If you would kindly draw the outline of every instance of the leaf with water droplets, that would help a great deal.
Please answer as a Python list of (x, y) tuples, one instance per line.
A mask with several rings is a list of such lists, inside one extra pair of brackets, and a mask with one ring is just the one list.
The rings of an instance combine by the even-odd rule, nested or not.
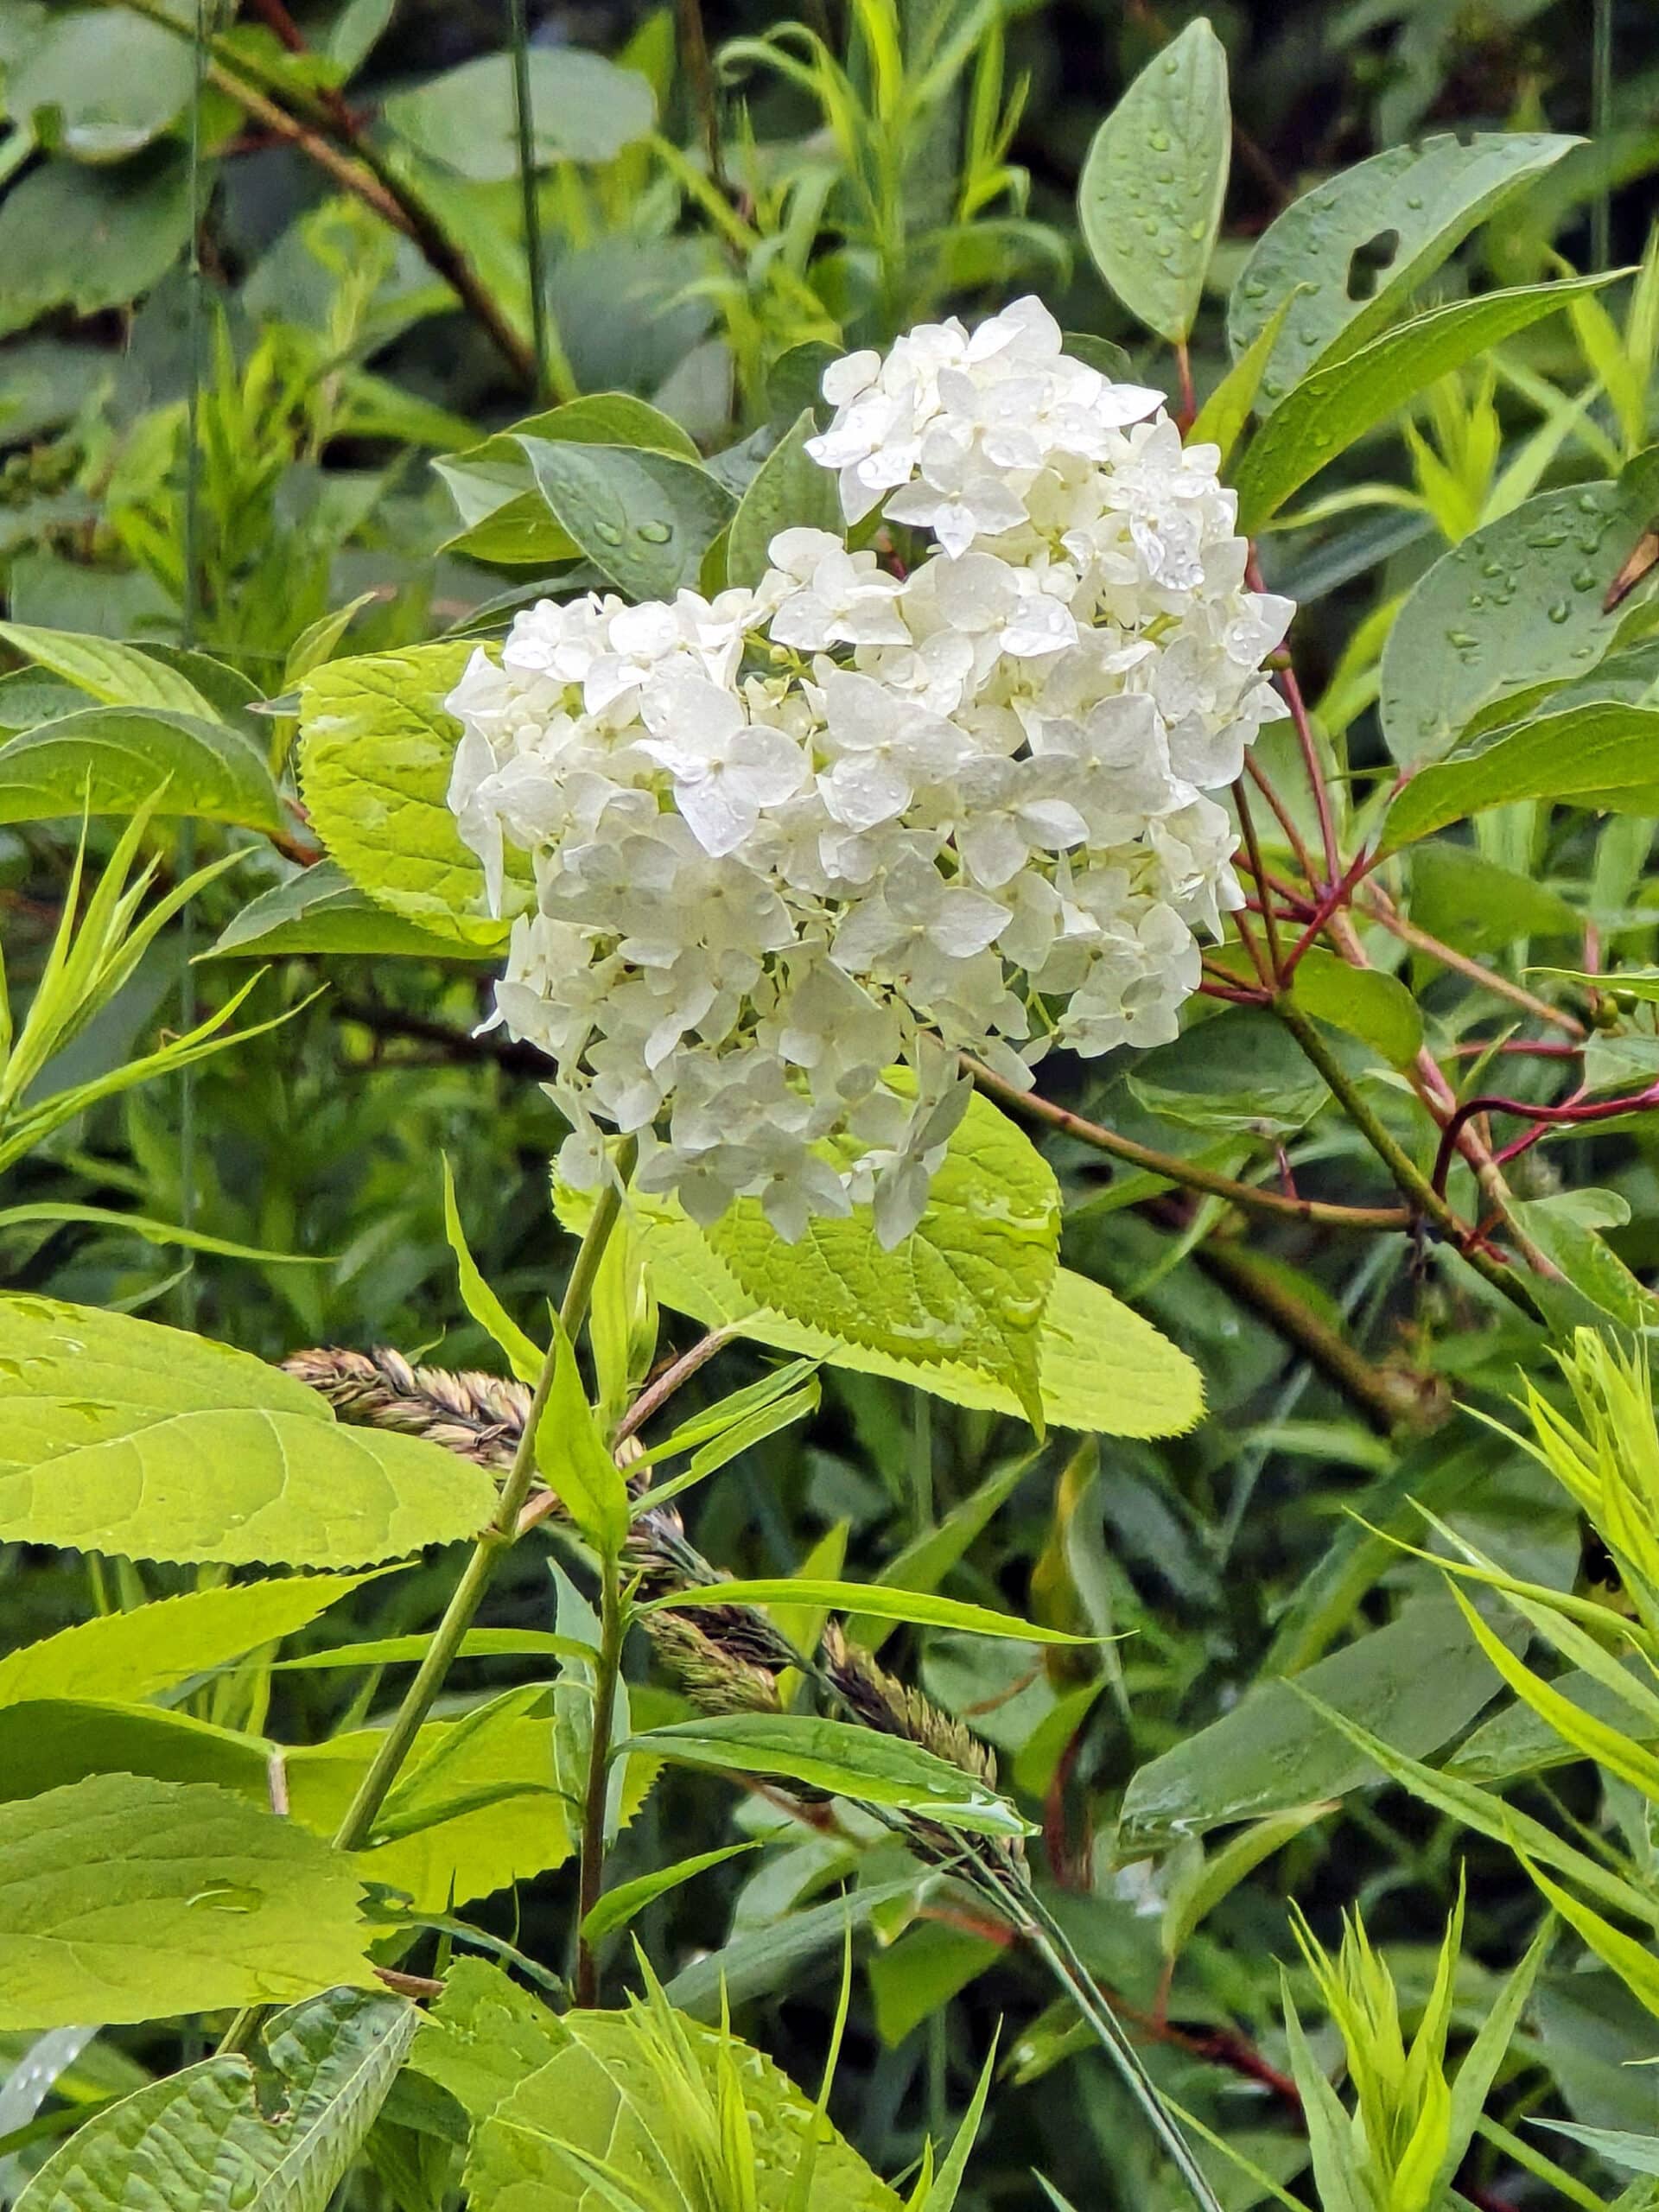
[(1547, 696), (1548, 688), (1588, 676), (1618, 640), (1622, 615), (1604, 611), (1604, 599), (1618, 566), (1659, 503), (1659, 484), (1651, 455), (1643, 455), (1616, 482), (1611, 480), (1547, 491), (1476, 531), (1442, 556), (1417, 582), (1399, 613), (1382, 653), (1379, 711), (1385, 741), (1395, 760), (1407, 766), (1442, 755), (1471, 721), (1511, 720)]
[(950, 1140), (918, 1228), (890, 1250), (881, 1247), (868, 1206), (844, 1219), (815, 1217), (798, 1243), (788, 1243), (771, 1227), (759, 1200), (741, 1200), (706, 1232), (709, 1243), (736, 1281), (756, 1302), (855, 1344), (867, 1345), (919, 1365), (942, 1359), (976, 1368), (1013, 1390), (1035, 1424), (1043, 1419), (1039, 1374), (1039, 1330), (1057, 1273), (1060, 1209), (1056, 1179), (1027, 1138), (985, 1100), (976, 1096)]
[(722, 485), (702, 465), (658, 450), (571, 442), (523, 435), (519, 439), (548, 511), (582, 553), (625, 594), (636, 600), (671, 597), (682, 588), (696, 584), (703, 554), (731, 518), (735, 502)]
[(1173, 343), (1185, 340), (1196, 316), (1222, 211), (1229, 168), (1230, 124), (1226, 54), (1207, 19), (1198, 16), (1146, 65), (1094, 136), (1079, 181), (1077, 215), (1090, 253), (1107, 285), (1146, 327)]
[(1615, 272), (1496, 292), (1430, 310), (1315, 372), (1302, 381), (1259, 430), (1238, 471), (1239, 527), (1251, 536), (1258, 532), (1299, 488), (1425, 387), (1583, 294), (1617, 281), (1627, 272)]
[(1381, 851), (1391, 853), (1451, 823), (1516, 801), (1547, 799), (1593, 810), (1644, 815), (1659, 814), (1659, 709), (1598, 701), (1484, 737), (1445, 760), (1421, 769), (1395, 799), (1384, 821)]
[(342, 1988), (272, 2018), (264, 2031), (265, 2068), (257, 2090), (255, 2070), (242, 2056), (216, 2056), (155, 2082), (94, 2114), (41, 2170), (19, 2198), (18, 2212), (323, 2212), (383, 2104), (415, 2035), (419, 2015), (401, 1999)]
[(0, 1947), (8, 1962), (0, 1986), (0, 2027), (38, 2029), (85, 2020), (130, 2023), (264, 2002), (289, 2002), (338, 1985), (372, 1985), (358, 1904), (361, 1870), (321, 1840), (218, 1787), (109, 1772), (0, 1807)]
[(245, 1353), (146, 1320), (29, 1296), (0, 1299), (0, 1539), (108, 1550), (143, 1560), (351, 1567), (474, 1535), (493, 1510), (495, 1486), (486, 1471), (423, 1440), (339, 1424), (318, 1392)]
[(1229, 305), (1229, 338), (1236, 358), (1247, 352), (1293, 290), (1299, 292), (1285, 327), (1273, 343), (1259, 393), (1259, 411), (1268, 414), (1306, 374), (1339, 353), (1348, 353), (1392, 321), (1407, 299), (1506, 196), (1580, 143), (1569, 137), (1516, 132), (1477, 134), (1466, 142), (1448, 134), (1389, 149), (1327, 181), (1294, 201), (1265, 231), (1244, 265)]
[(804, 447), (816, 430), (813, 411), (807, 408), (767, 456), (743, 493), (730, 525), (726, 566), (727, 579), (732, 585), (758, 586), (768, 565), (768, 548), (773, 537), (789, 527), (813, 527), (842, 537), (845, 535), (835, 474), (811, 459)]

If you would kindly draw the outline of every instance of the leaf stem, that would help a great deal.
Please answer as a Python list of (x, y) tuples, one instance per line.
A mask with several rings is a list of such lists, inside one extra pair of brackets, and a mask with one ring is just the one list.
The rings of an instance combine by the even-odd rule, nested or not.
[(601, 1559), (601, 1644), (596, 1662), (591, 1738), (580, 1850), (577, 1965), (574, 1993), (575, 2005), (590, 2009), (598, 2003), (599, 1986), (597, 1955), (585, 1931), (588, 1916), (600, 1899), (603, 1884), (611, 1745), (626, 1621), (620, 1587), (619, 1562), (612, 1557)]
[[(545, 1357), (493, 1520), (476, 1539), (470, 1558), (409, 1688), (334, 1837), (334, 1848), (346, 1853), (362, 1849), (368, 1840), (377, 1815), (416, 1742), (492, 1580), (499, 1558), (516, 1541), (520, 1515), (535, 1476), (535, 1436), (554, 1382), (557, 1338)], [(559, 1313), (564, 1336), (573, 1338), (586, 1319), (601, 1261), (621, 1214), (622, 1185), (632, 1171), (636, 1147), (630, 1138), (618, 1160), (616, 1178), (602, 1189), (573, 1265)], [(245, 2050), (264, 2013), (261, 2005), (240, 2012), (219, 2047), (221, 2054)]]

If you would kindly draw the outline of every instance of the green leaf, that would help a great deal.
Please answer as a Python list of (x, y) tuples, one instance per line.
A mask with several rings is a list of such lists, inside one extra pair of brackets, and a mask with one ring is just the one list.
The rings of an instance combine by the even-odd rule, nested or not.
[(172, 265), (188, 242), (191, 225), (188, 166), (181, 148), (157, 148), (118, 167), (92, 168), (71, 161), (48, 161), (10, 185), (0, 205), (0, 265), (6, 272), (3, 298), (0, 300), (0, 335), (22, 329), (51, 310), (67, 307), (81, 318), (130, 302), (155, 284)]
[(488, 948), (464, 944), (454, 936), (428, 931), (372, 899), (333, 860), (322, 860), (258, 895), (229, 921), (204, 957), (268, 957), (279, 955), (328, 954), (448, 960), (487, 957)]
[[(1646, 1287), (1598, 1232), (1604, 1228), (1623, 1226), (1630, 1218), (1628, 1204), (1615, 1192), (1578, 1187), (1535, 1199), (1513, 1201), (1516, 1224), (1560, 1271), (1572, 1290), (1563, 1298), (1561, 1284), (1541, 1281), (1547, 1312), (1559, 1309), (1560, 1323), (1569, 1328), (1605, 1314), (1623, 1328), (1643, 1332), (1659, 1324), (1659, 1297)], [(1586, 1300), (1596, 1312), (1587, 1314), (1578, 1300)]]
[(39, 1699), (141, 1699), (228, 1663), (261, 1644), (276, 1642), (308, 1624), (370, 1578), (358, 1575), (280, 1579), (183, 1593), (73, 1625), (0, 1658), (0, 1705)]
[(1659, 710), (1607, 701), (1588, 703), (1474, 741), (1450, 756), (1419, 770), (1395, 799), (1384, 819), (1380, 852), (1390, 854), (1455, 822), (1516, 801), (1545, 799), (1590, 809), (1649, 815), (1659, 810)]
[(48, 20), (8, 75), (5, 104), (14, 124), (33, 129), (36, 140), (79, 162), (102, 163), (136, 153), (162, 132), (188, 105), (193, 91), (193, 67), (188, 44), (168, 29), (124, 11), (111, 15), (99, 6), (67, 10)]
[(645, 1907), (706, 1870), (760, 1847), (762, 1838), (695, 1855), (648, 1873), (605, 1892), (582, 1920), (582, 1934), (590, 1944), (628, 1924)]
[(344, 873), (379, 906), (458, 946), (494, 950), (505, 944), (507, 925), (486, 913), (483, 870), (460, 839), (447, 797), (459, 726), (441, 702), (459, 681), (474, 649), (466, 644), (439, 644), (329, 663), (313, 672), (301, 690), (302, 785), (312, 824)]
[(913, 1873), (899, 1880), (862, 1887), (750, 1929), (683, 1967), (668, 1986), (667, 1995), (681, 2010), (699, 2019), (720, 2019), (728, 2003), (734, 2007), (772, 1993), (798, 1987), (800, 1969), (828, 1949), (842, 1950), (848, 1935), (918, 1902), (926, 1892), (931, 1878)]
[(1363, 1041), (1391, 1065), (1403, 1067), (1414, 1062), (1423, 1041), (1422, 1019), (1414, 997), (1400, 980), (1375, 969), (1357, 969), (1333, 954), (1315, 946), (1302, 955), (1294, 973), (1292, 997), (1301, 1010)]
[(1348, 353), (1395, 318), (1406, 300), (1507, 194), (1553, 163), (1578, 142), (1565, 137), (1506, 132), (1472, 135), (1467, 141), (1447, 134), (1389, 149), (1320, 183), (1279, 215), (1262, 235), (1242, 270), (1229, 308), (1229, 340), (1236, 358), (1252, 345), (1289, 296), (1301, 288), (1287, 328), (1274, 348), (1260, 395), (1264, 413), (1270, 410), (1336, 348)]
[(449, 489), (465, 527), (447, 548), (481, 561), (542, 565), (575, 557), (576, 544), (551, 517), (541, 496), (521, 437), (652, 448), (696, 463), (699, 457), (696, 446), (679, 425), (656, 408), (626, 392), (600, 392), (582, 397), (526, 419), (463, 451), (439, 457), (433, 465)]
[[(1203, 1413), (1203, 1380), (1193, 1363), (1150, 1324), (1089, 1278), (1061, 1268), (1057, 1273), (1039, 1333), (1038, 1362), (1044, 1411), (1053, 1426), (1110, 1434), (1148, 1436), (1184, 1433)], [(663, 1302), (711, 1327), (727, 1328), (772, 1347), (860, 1373), (899, 1381), (965, 1407), (1019, 1416), (1025, 1409), (1012, 1389), (962, 1358), (919, 1364), (911, 1357), (851, 1343), (754, 1301), (741, 1287), (704, 1236), (671, 1201), (632, 1194), (652, 1285)], [(592, 1202), (590, 1196), (562, 1188), (557, 1194), (562, 1221), (579, 1233)]]
[(419, 2014), (404, 1999), (341, 1990), (289, 2011), (267, 2024), (263, 2038), (272, 2079), (259, 2084), (245, 2057), (217, 2056), (151, 2083), (94, 2115), (36, 2173), (18, 2202), (18, 2212), (126, 2212), (142, 2203), (149, 2212), (323, 2212), (360, 2147), (415, 2037)]
[[(1440, 757), (1470, 721), (1515, 695), (1583, 677), (1614, 645), (1620, 626), (1619, 613), (1604, 613), (1603, 599), (1622, 561), (1654, 510), (1657, 491), (1650, 467), (1644, 466), (1619, 480), (1548, 491), (1476, 531), (1441, 556), (1415, 584), (1402, 607), (1382, 652), (1379, 709), (1385, 741), (1395, 761), (1408, 766)], [(1517, 720), (1538, 702), (1529, 696), (1502, 719)]]
[(175, 1246), (222, 1256), (257, 1261), (267, 1264), (330, 1265), (327, 1255), (292, 1254), (245, 1244), (190, 1228), (112, 1209), (43, 1201), (0, 1209), (0, 1230), (49, 1224), (92, 1226), (137, 1236), (156, 1246)]
[(626, 1481), (601, 1435), (588, 1404), (573, 1345), (556, 1317), (554, 1322), (556, 1352), (555, 1371), (546, 1408), (537, 1427), (535, 1441), (537, 1469), (549, 1486), (557, 1494), (577, 1525), (607, 1558), (615, 1559), (626, 1540), (631, 1521), (631, 1507)]
[(734, 515), (733, 497), (706, 468), (676, 455), (643, 448), (560, 442), (520, 435), (540, 495), (555, 520), (584, 556), (624, 594), (636, 600), (670, 599), (683, 587), (696, 585), (703, 555)]
[[(936, 1589), (942, 1580), (961, 1560), (1031, 1467), (1031, 1459), (1022, 1456), (997, 1469), (948, 1513), (936, 1527), (924, 1530), (882, 1567), (874, 1580), (881, 1587), (897, 1592), (927, 1592)], [(861, 1611), (847, 1620), (849, 1639), (873, 1652), (878, 1652), (897, 1624)]]
[(1299, 287), (1281, 302), (1270, 318), (1213, 390), (1195, 416), (1186, 444), (1215, 443), (1224, 468), (1258, 402), (1262, 377), (1293, 302), (1302, 288)]
[[(404, 1636), (361, 1641), (273, 1662), (278, 1672), (375, 1667), (418, 1662), (427, 1656), (432, 1640), (429, 1634), (415, 1633)], [(456, 1654), (458, 1659), (499, 1656), (590, 1659), (591, 1648), (551, 1632), (528, 1630), (473, 1629), (465, 1633)]]
[(546, 2064), (565, 2042), (565, 2031), (558, 2016), (511, 1980), (500, 1968), (479, 1959), (458, 1958), (445, 1975), (444, 1993), (422, 2019), (408, 2060), (410, 2069), (442, 2085), (475, 2122), (485, 2118), (518, 2083)]
[[(813, 2164), (805, 2212), (899, 2212), (899, 2200), (766, 2056), (671, 2010), (659, 2001), (628, 2012), (572, 2012), (562, 2022), (565, 2047), (499, 2102), (478, 2131), (465, 2176), (471, 2203), (493, 2212), (579, 2212), (579, 2208), (751, 2202), (757, 2212), (789, 2212), (795, 2171), (810, 2146)], [(719, 2158), (721, 2075), (737, 2089), (747, 2143), (741, 2180), (721, 2171)]]
[(1301, 1128), (1321, 1108), (1328, 1094), (1280, 1021), (1262, 1009), (1231, 1007), (1193, 1026), (1172, 1042), (1137, 1055), (1135, 1070), (1124, 1077), (1130, 1096), (1150, 1116), (1167, 1125), (1211, 1134), (1288, 1135)]
[[(545, 1770), (539, 1778), (514, 1777), (498, 1771), (497, 1745), (509, 1745), (523, 1720), (551, 1719), (551, 1690), (546, 1683), (532, 1683), (512, 1689), (471, 1708), (417, 1746), (397, 1777), (374, 1821), (370, 1846), (381, 1846), (410, 1837), (476, 1810), (490, 1808), (523, 1796), (557, 1798), (550, 1731)], [(563, 1807), (543, 1808), (563, 1820)], [(488, 1770), (480, 1779), (480, 1764)]]
[(512, 1319), (474, 1261), (460, 1217), (452, 1169), (447, 1154), (442, 1158), (443, 1213), (446, 1237), (458, 1266), (460, 1294), (468, 1314), (492, 1338), (506, 1357), (516, 1380), (533, 1387), (538, 1382), (547, 1355)]
[(951, 2212), (959, 2193), (967, 2163), (979, 2133), (995, 2070), (998, 2037), (994, 2035), (974, 2094), (952, 2139), (951, 2145), (922, 2202), (921, 2212)]
[[(0, 2027), (40, 2029), (89, 2019), (114, 2024), (306, 1997), (334, 1985), (371, 1983), (357, 1902), (360, 1875), (353, 1862), (291, 1821), (278, 1819), (219, 1788), (112, 1772), (0, 1807), (0, 1941), (9, 1961), (0, 1999)], [(87, 1867), (99, 1869), (95, 1891), (88, 1896)]]
[(131, 814), (148, 805), (159, 816), (185, 815), (275, 833), (284, 826), (281, 803), (264, 759), (238, 732), (221, 723), (160, 709), (97, 706), (41, 724), (0, 744), (0, 822), (24, 821), (79, 814), (85, 805), (93, 813)]
[(874, 1952), (866, 1963), (875, 2026), (883, 2044), (892, 2049), (941, 2010), (983, 1972), (1004, 1956), (1003, 1946), (965, 1929), (922, 1919), (887, 1948)]
[(890, 1251), (880, 1244), (868, 1208), (845, 1219), (815, 1218), (798, 1243), (788, 1244), (772, 1229), (758, 1200), (740, 1201), (706, 1232), (710, 1245), (743, 1290), (760, 1303), (846, 1341), (925, 1365), (938, 1358), (971, 1365), (1013, 1391), (1035, 1423), (1044, 1418), (1038, 1382), (1039, 1332), (1057, 1271), (1060, 1203), (1053, 1174), (1022, 1132), (977, 1095), (949, 1142), (918, 1228)]
[(268, 1804), (270, 1748), (264, 1739), (168, 1709), (99, 1700), (43, 1698), (0, 1707), (0, 1802), (29, 1799), (106, 1772), (131, 1773), (174, 1784), (219, 1784), (261, 1810)]
[[(603, 164), (648, 134), (656, 120), (655, 100), (646, 79), (597, 54), (568, 46), (531, 46), (529, 55), (533, 156), (538, 168), (563, 161)], [(420, 154), (479, 183), (504, 183), (518, 175), (518, 156), (512, 57), (504, 52), (479, 57), (385, 102), (385, 123)]]
[(1571, 2139), (1611, 2163), (1643, 2176), (1659, 2176), (1659, 2138), (1538, 2117), (1531, 2124)]
[(624, 1748), (685, 1765), (783, 1777), (870, 1803), (925, 1815), (929, 1820), (976, 1833), (1016, 1837), (1032, 1831), (1009, 1804), (966, 1771), (905, 1739), (886, 1736), (850, 1723), (804, 1716), (742, 1713), (696, 1719), (645, 1732), (630, 1738)]
[[(210, 722), (223, 719), (215, 706), (177, 669), (137, 648), (92, 635), (0, 621), (0, 638), (25, 657), (105, 705), (156, 709)], [(99, 22), (111, 20), (94, 10)]]
[(1389, 1744), (1414, 1756), (1432, 1751), (1462, 1728), (1491, 1698), (1496, 1685), (1489, 1666), (1450, 1597), (1442, 1591), (1413, 1602), (1389, 1625), (1364, 1634), (1291, 1681), (1258, 1681), (1232, 1710), (1138, 1770), (1128, 1786), (1122, 1815), (1126, 1838), (1195, 1834), (1224, 1823), (1260, 1817), (1342, 1795), (1373, 1776), (1370, 1765), (1300, 1692), (1380, 1732)]
[(1255, 535), (1300, 486), (1424, 387), (1578, 297), (1617, 280), (1619, 271), (1496, 293), (1432, 309), (1306, 377), (1273, 413), (1247, 452), (1236, 476), (1240, 531)]
[(813, 527), (843, 538), (845, 531), (834, 473), (817, 463), (804, 450), (817, 427), (811, 408), (804, 409), (761, 466), (744, 492), (730, 523), (727, 550), (727, 577), (731, 585), (758, 586), (769, 564), (768, 550), (772, 537), (789, 527)]
[(1142, 324), (1173, 344), (1185, 341), (1196, 317), (1221, 215), (1231, 149), (1226, 54), (1206, 18), (1198, 16), (1147, 62), (1096, 131), (1084, 165), (1078, 188), (1078, 218), (1088, 250), (1107, 285)]
[(319, 1393), (244, 1353), (153, 1323), (27, 1295), (0, 1300), (0, 1535), (11, 1541), (105, 1549), (140, 1559), (350, 1568), (474, 1535), (494, 1507), (494, 1485), (484, 1470), (422, 1440), (338, 1424)]
[(641, 1606), (641, 1612), (740, 1603), (766, 1606), (798, 1604), (842, 1613), (859, 1611), (868, 1617), (1043, 1645), (1090, 1645), (1100, 1638), (1071, 1634), (979, 1605), (953, 1600), (904, 1587), (887, 1587), (880, 1584), (781, 1578), (721, 1582), (678, 1590)]

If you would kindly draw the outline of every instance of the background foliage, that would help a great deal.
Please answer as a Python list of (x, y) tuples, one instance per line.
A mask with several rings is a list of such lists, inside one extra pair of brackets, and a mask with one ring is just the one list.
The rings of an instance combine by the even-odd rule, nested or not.
[[(705, 2196), (743, 2195), (733, 2113), (793, 2139), (834, 2120), (808, 2186), (874, 2202), (908, 2191), (926, 2138), (945, 2149), (994, 2067), (961, 2201), (1179, 2202), (1184, 2184), (1032, 1955), (864, 1815), (803, 1820), (689, 1762), (630, 1764), (613, 1888), (695, 1855), (684, 1887), (635, 1893), (633, 1930), (679, 2010), (555, 2028), (530, 2004), (573, 1961), (570, 1809), (549, 1785), (595, 1630), (564, 1549), (518, 1545), (377, 1837), (378, 1957), (421, 1977), (454, 1960), (441, 2033), (372, 1981), (334, 1830), (490, 1509), (486, 1474), (380, 1428), (329, 1424), (248, 1516), (227, 1480), (158, 1526), (144, 1469), (167, 1424), (205, 1422), (199, 1465), (286, 1466), (327, 1408), (264, 1363), (310, 1345), (505, 1372), (493, 1306), (461, 1269), (442, 1163), (476, 1267), (519, 1329), (544, 1336), (574, 1248), (549, 1203), (548, 1162), (563, 1131), (523, 1046), (476, 1032), (498, 944), (432, 801), (432, 708), (468, 650), (580, 563), (639, 594), (674, 588), (688, 501), (734, 575), (823, 493), (798, 449), (825, 352), (1035, 288), (1081, 336), (1236, 447), (1228, 466), (1291, 634), (1342, 858), (1385, 855), (1268, 1008), (1234, 941), (1186, 1035), (1156, 1053), (1044, 1068), (1076, 1368), (1034, 1440), (1029, 1370), (930, 1394), (874, 1344), (858, 1363), (783, 1370), (773, 1353), (821, 1353), (798, 1316), (685, 1387), (683, 1416), (748, 1385), (742, 1450), (685, 1502), (697, 1548), (761, 1583), (880, 1580), (1091, 1643), (974, 1636), (876, 1612), (853, 1624), (999, 1755), (1046, 1903), (1161, 2087), (1228, 2209), (1606, 2201), (1658, 2168), (1653, 1805), (1658, 1632), (1646, 1377), (1614, 1347), (1652, 1323), (1659, 906), (1647, 874), (1659, 798), (1653, 618), (1604, 603), (1657, 511), (1659, 41), (1648, 10), (1467, 1), (531, 10), (528, 232), (508, 29), (483, 6), (220, 10), (204, 55), (177, 5), (0, 5), (0, 912), (12, 1020), (0, 1078), (0, 1278), (108, 1318), (70, 1339), (38, 1307), (9, 1302), (0, 1325), (0, 1901), (44, 1885), (27, 1943), (0, 1950), (0, 2193), (31, 2209), (137, 2202), (136, 2167), (75, 2124), (135, 2090), (301, 2207), (443, 2208), (471, 2121), (480, 2206), (620, 2185), (563, 2154), (536, 2167), (549, 2111), (598, 2113), (589, 2153), (651, 2203), (694, 2169)], [(1288, 718), (1259, 747), (1287, 818), (1261, 804), (1257, 882), (1287, 873), (1286, 935), (1332, 922), (1301, 864), (1324, 824)], [(681, 531), (611, 547), (560, 442), (625, 451)], [(666, 1351), (728, 1317), (673, 1223), (655, 1246)], [(287, 2122), (250, 2102), (245, 2069), (209, 2054), (235, 2007), (310, 1996), (265, 2031)], [(251, 1357), (189, 1358), (159, 1395), (127, 1316), (194, 1330)], [(214, 1870), (157, 1895), (119, 1871), (123, 1835)], [(635, 1730), (685, 1719), (636, 1637), (627, 1651)], [(649, 1989), (619, 1919), (596, 1939), (606, 1991)], [(96, 1448), (65, 1444), (65, 1404), (124, 1409)], [(545, 406), (578, 401), (530, 452), (499, 434)], [(108, 1956), (79, 1984), (64, 1955), (107, 1915)], [(783, 1618), (810, 1643), (832, 1600), (804, 1589)], [(340, 1501), (391, 1469), (399, 1516)], [(1190, 1372), (1093, 1287), (1114, 1292), (1197, 1364)], [(506, 2042), (510, 2078), (480, 2086), (479, 2050)]]

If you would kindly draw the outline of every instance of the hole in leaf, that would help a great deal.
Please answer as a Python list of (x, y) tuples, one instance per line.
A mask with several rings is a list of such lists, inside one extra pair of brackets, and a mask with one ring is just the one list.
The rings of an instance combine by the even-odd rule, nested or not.
[(1357, 247), (1350, 257), (1345, 290), (1350, 300), (1357, 302), (1374, 297), (1381, 275), (1390, 266), (1400, 247), (1400, 232), (1391, 228), (1380, 232)]

